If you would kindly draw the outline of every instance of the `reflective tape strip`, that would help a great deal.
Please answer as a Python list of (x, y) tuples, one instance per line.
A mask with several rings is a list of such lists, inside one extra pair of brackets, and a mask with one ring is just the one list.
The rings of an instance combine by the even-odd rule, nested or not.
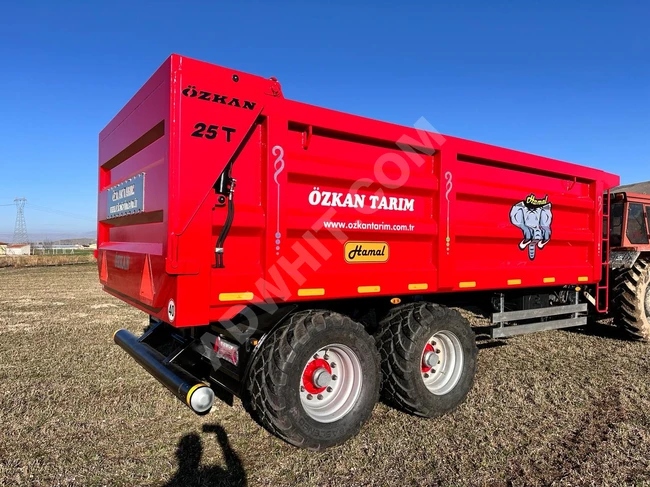
[(358, 289), (358, 293), (375, 293), (380, 292), (380, 286), (359, 286)]
[(408, 287), (409, 290), (424, 290), (428, 289), (428, 284), (426, 283), (412, 283), (414, 284), (409, 284)]
[(299, 297), (300, 296), (321, 296), (325, 294), (325, 289), (323, 288), (302, 288), (304, 289), (299, 289), (297, 293)]
[(245, 301), (250, 300), (254, 297), (252, 292), (240, 292), (238, 293), (219, 293), (219, 301)]

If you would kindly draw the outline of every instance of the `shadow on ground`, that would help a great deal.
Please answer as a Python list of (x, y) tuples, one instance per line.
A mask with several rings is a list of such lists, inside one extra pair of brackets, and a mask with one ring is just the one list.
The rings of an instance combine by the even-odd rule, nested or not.
[[(633, 342), (635, 341), (624, 333), (607, 319), (601, 320), (590, 320), (586, 326), (561, 329), (559, 331), (618, 341), (625, 342)], [(477, 346), (479, 350), (493, 348), (506, 345), (508, 339), (498, 339), (494, 340), (489, 337), (489, 327), (483, 326), (478, 327), (471, 327), (476, 336)]]
[(231, 447), (225, 430), (219, 425), (203, 425), (203, 433), (215, 433), (217, 442), (222, 449), (225, 462), (225, 468), (220, 466), (201, 466), (201, 459), (203, 452), (203, 444), (200, 436), (194, 433), (186, 435), (179, 441), (176, 452), (178, 467), (177, 471), (169, 482), (161, 487), (228, 486), (247, 486), (247, 477), (241, 461), (238, 455)]
[(612, 324), (599, 321), (590, 321), (587, 326), (566, 329), (567, 332), (590, 336), (626, 342), (635, 342), (616, 326)]

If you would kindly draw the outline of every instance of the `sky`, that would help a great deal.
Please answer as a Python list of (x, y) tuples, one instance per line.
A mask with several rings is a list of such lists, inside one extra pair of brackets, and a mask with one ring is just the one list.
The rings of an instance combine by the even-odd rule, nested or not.
[(15, 219), (14, 197), (27, 197), (26, 218), (29, 234), (91, 236), (95, 230), (98, 133), (172, 52), (267, 77), (278, 77), (286, 98), (410, 126), (423, 116), (440, 132), (599, 168), (620, 175), (624, 184), (650, 178), (650, 2), (615, 1), (512, 2), (383, 2), (258, 2), (36, 1), (0, 4), (0, 57), (3, 67), (0, 79), (0, 240), (11, 238)]

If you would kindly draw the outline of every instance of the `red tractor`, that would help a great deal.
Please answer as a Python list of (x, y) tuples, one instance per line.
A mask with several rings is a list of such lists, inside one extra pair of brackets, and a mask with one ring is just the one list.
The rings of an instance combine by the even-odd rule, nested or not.
[(650, 182), (618, 187), (612, 191), (609, 229), (610, 233), (611, 305), (616, 324), (632, 339), (650, 340)]

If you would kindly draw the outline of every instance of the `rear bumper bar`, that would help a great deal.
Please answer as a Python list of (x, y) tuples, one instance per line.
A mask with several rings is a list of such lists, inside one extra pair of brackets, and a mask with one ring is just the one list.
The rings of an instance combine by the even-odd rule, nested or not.
[(207, 385), (180, 367), (172, 363), (166, 363), (165, 357), (159, 352), (125, 329), (119, 329), (113, 336), (114, 342), (122, 348), (148, 372), (175, 395), (181, 401), (196, 413), (200, 415), (207, 414), (211, 409), (215, 396), (214, 391)]

